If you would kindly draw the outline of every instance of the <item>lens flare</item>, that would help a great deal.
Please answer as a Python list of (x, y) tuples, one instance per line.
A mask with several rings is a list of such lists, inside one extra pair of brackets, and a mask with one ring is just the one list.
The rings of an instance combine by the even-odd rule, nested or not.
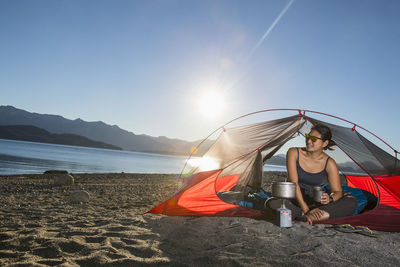
[(194, 145), (191, 149), (191, 154), (194, 155), (198, 152), (198, 148), (195, 146)]
[(188, 162), (189, 165), (193, 167), (197, 167), (202, 171), (206, 171), (219, 169), (221, 167), (220, 164), (219, 160), (214, 158), (208, 157), (204, 157), (200, 158), (191, 158)]

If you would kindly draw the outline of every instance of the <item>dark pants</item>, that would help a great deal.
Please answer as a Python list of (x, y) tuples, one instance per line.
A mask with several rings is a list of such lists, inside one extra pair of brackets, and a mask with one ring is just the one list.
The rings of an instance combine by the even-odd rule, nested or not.
[[(350, 195), (344, 195), (343, 197), (336, 201), (327, 205), (324, 205), (314, 201), (306, 197), (303, 198), (311, 210), (315, 208), (318, 208), (325, 211), (330, 215), (329, 219), (334, 219), (344, 217), (352, 216), (357, 208), (357, 200), (354, 196)], [(298, 204), (296, 200), (285, 200), (285, 206), (292, 211), (292, 218), (295, 219), (298, 217), (302, 216), (302, 211)], [(270, 198), (266, 204), (266, 208), (275, 211), (281, 207), (283, 200), (279, 199)]]

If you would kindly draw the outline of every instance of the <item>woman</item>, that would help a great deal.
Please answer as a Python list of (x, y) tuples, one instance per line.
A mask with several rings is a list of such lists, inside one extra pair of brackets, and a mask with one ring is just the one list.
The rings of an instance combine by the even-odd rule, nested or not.
[[(291, 207), (295, 218), (297, 213), (297, 219), (303, 220), (310, 224), (314, 222), (348, 216), (351, 216), (357, 208), (357, 200), (350, 195), (344, 195), (342, 191), (338, 169), (337, 165), (334, 159), (331, 158), (323, 151), (331, 148), (335, 143), (331, 140), (332, 136), (330, 129), (323, 125), (319, 124), (312, 127), (309, 134), (305, 134), (306, 144), (306, 148), (290, 148), (287, 153), (287, 166), (288, 180), (296, 184), (296, 201), (292, 202), (297, 206)], [(320, 185), (327, 178), (332, 193), (324, 193), (321, 197), (320, 203), (313, 200), (313, 188)], [(302, 216), (298, 216), (300, 212)]]

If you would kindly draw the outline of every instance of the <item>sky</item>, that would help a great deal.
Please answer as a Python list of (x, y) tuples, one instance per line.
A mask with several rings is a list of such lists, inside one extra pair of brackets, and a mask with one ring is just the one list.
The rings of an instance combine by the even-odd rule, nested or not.
[(231, 119), (253, 111), (275, 108), (289, 108), (314, 110), (335, 115), (357, 123), (378, 135), (396, 148), (400, 149), (399, 101), (400, 97), (400, 0), (340, 0), (332, 1), (310, 0), (254, 0), (250, 1), (220, 0), (139, 0), (135, 1), (109, 0), (0, 0), (0, 105), (10, 105), (32, 112), (60, 115), (69, 119), (81, 118), (86, 121), (101, 121), (140, 134), (182, 139), (192, 141), (201, 139), (218, 127)]

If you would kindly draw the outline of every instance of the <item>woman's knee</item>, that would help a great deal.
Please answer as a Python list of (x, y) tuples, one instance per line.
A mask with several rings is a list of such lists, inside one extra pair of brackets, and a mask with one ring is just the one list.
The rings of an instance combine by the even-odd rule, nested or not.
[(347, 195), (349, 196), (344, 196), (341, 200), (341, 202), (339, 206), (338, 215), (337, 217), (345, 217), (354, 215), (355, 211), (357, 210), (358, 204), (358, 203), (357, 199), (353, 196), (351, 195)]
[(348, 198), (345, 200), (348, 202), (346, 202), (348, 206), (352, 208), (353, 214), (354, 212), (357, 208), (358, 207), (358, 203), (357, 199), (353, 196), (347, 196), (344, 198)]

